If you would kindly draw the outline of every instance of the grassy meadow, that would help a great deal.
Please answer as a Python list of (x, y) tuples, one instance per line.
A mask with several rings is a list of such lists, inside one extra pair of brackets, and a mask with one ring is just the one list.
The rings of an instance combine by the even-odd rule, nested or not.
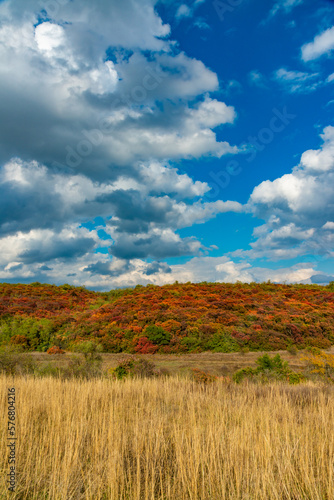
[[(243, 383), (238, 385), (225, 379), (219, 379), (211, 384), (199, 384), (187, 377), (174, 374), (168, 377), (115, 380), (104, 378), (86, 380), (25, 376), (0, 376), (1, 414), (0, 464), (1, 472), (0, 499), (97, 500), (101, 499), (130, 500), (228, 500), (326, 500), (334, 499), (334, 386), (310, 381), (294, 386), (279, 382), (265, 384)], [(6, 428), (7, 388), (16, 387), (17, 435), (17, 486), (15, 494), (8, 492), (5, 481), (7, 471)]]

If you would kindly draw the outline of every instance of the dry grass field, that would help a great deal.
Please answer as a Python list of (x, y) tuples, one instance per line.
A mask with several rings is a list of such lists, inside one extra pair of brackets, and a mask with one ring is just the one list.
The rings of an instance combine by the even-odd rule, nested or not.
[[(258, 357), (264, 354), (264, 352), (250, 352), (243, 354), (239, 352), (233, 353), (224, 353), (202, 352), (203, 353), (169, 354), (158, 354), (134, 355), (136, 359), (145, 359), (154, 363), (156, 367), (165, 370), (172, 375), (176, 375), (181, 377), (190, 375), (192, 367), (202, 370), (218, 376), (227, 375), (231, 375), (241, 368), (248, 366), (256, 366), (256, 361)], [(68, 362), (72, 353), (67, 353), (64, 355), (49, 355), (45, 353), (38, 352), (30, 353), (39, 366), (49, 363), (60, 366), (65, 366)], [(300, 371), (307, 365), (302, 359), (304, 352), (300, 350), (296, 356), (286, 351), (270, 351), (270, 356), (279, 353), (283, 360), (288, 361), (290, 367), (294, 370)], [(103, 370), (116, 367), (121, 360), (132, 357), (132, 355), (123, 353), (118, 354), (104, 353), (102, 356), (103, 362), (102, 366)], [(334, 354), (334, 348), (325, 351)]]
[[(126, 500), (228, 500), (329, 500), (334, 498), (334, 387), (307, 382), (298, 386), (290, 386), (279, 383), (266, 385), (225, 383), (220, 381), (207, 385), (197, 384), (186, 377), (172, 376), (167, 378), (114, 380), (102, 379), (83, 381), (52, 378), (8, 377), (1, 375), (0, 380), (1, 410), (0, 499), (53, 500)], [(7, 388), (16, 387), (17, 435), (17, 488), (15, 494), (7, 492), (5, 481), (8, 470), (6, 444)]]

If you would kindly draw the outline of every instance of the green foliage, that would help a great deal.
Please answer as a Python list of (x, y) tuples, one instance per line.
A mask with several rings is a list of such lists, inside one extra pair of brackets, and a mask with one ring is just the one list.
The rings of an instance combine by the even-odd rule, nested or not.
[(160, 345), (167, 345), (169, 344), (172, 337), (172, 335), (161, 327), (154, 325), (147, 325), (144, 331), (144, 336), (148, 338), (153, 344)]
[(237, 341), (230, 335), (226, 333), (220, 332), (216, 332), (209, 341), (206, 345), (206, 348), (214, 352), (224, 352), (222, 353), (236, 352), (240, 351), (240, 347)]
[(120, 363), (119, 364), (115, 369), (111, 370), (111, 373), (116, 379), (121, 380), (126, 377), (129, 376), (132, 369), (134, 365), (134, 361), (131, 359), (124, 361)]
[(258, 364), (260, 372), (261, 371), (270, 370), (280, 372), (286, 371), (288, 368), (288, 362), (282, 360), (279, 354), (278, 354), (271, 358), (268, 354), (264, 354), (264, 355), (258, 358), (256, 362)]
[(201, 345), (201, 340), (195, 337), (185, 337), (180, 341), (181, 345), (185, 346), (189, 352), (195, 351), (199, 349)]
[(92, 341), (82, 341), (82, 342), (72, 345), (71, 348), (72, 351), (77, 352), (83, 354), (86, 361), (91, 360), (91, 361), (96, 360), (102, 360), (102, 358), (100, 354), (103, 350), (102, 344), (98, 344)]
[(270, 380), (285, 380), (292, 384), (300, 383), (305, 378), (301, 373), (294, 372), (290, 369), (287, 361), (282, 360), (279, 354), (271, 357), (267, 354), (265, 354), (257, 359), (257, 368), (247, 367), (238, 371), (233, 375), (233, 379), (236, 383), (240, 383), (245, 378), (266, 382)]
[(239, 383), (245, 378), (249, 378), (255, 376), (258, 372), (258, 370), (250, 367), (246, 367), (237, 371), (233, 376), (233, 380), (237, 383)]
[(13, 337), (21, 336), (26, 338), (26, 346), (29, 350), (40, 351), (44, 352), (49, 348), (52, 342), (53, 338), (54, 329), (52, 321), (44, 318), (38, 319), (30, 317), (14, 317), (2, 319), (0, 326), (1, 336), (1, 345), (9, 344)]

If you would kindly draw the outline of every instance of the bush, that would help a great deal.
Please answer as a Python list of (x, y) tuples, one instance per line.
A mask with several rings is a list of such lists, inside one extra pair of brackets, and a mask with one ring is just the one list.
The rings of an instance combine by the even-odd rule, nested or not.
[(143, 333), (145, 337), (149, 340), (154, 344), (159, 345), (167, 345), (169, 344), (172, 337), (172, 335), (161, 327), (159, 327), (155, 325), (147, 325)]
[(102, 376), (102, 359), (88, 358), (76, 355), (72, 355), (67, 367), (60, 370), (61, 375), (66, 378), (80, 378), (87, 379), (94, 378)]
[(266, 382), (270, 380), (285, 380), (292, 384), (299, 383), (306, 378), (301, 374), (293, 371), (288, 367), (288, 362), (282, 360), (279, 354), (278, 354), (271, 358), (268, 354), (265, 354), (256, 360), (257, 368), (247, 367), (238, 371), (233, 375), (233, 379), (236, 383), (240, 383), (245, 378)]
[(230, 335), (226, 333), (220, 332), (216, 332), (207, 344), (206, 348), (214, 352), (224, 352), (222, 353), (236, 352), (241, 351), (238, 342)]
[(213, 382), (217, 380), (217, 377), (206, 372), (198, 369), (192, 369), (193, 376), (194, 380), (198, 383), (208, 384)]
[(25, 354), (24, 355), (22, 347), (14, 346), (5, 346), (0, 349), (0, 372), (4, 373), (7, 375), (20, 375), (33, 374), (36, 370), (36, 364), (31, 355)]
[(65, 354), (65, 351), (61, 349), (61, 348), (57, 346), (52, 346), (54, 347), (50, 347), (47, 351), (47, 354), (53, 355), (54, 354)]
[(294, 345), (290, 345), (287, 347), (287, 351), (291, 354), (293, 355), (297, 355), (298, 353), (298, 348)]
[(31, 350), (35, 350), (43, 352), (49, 348), (54, 334), (54, 325), (49, 319), (43, 318), (24, 317), (14, 316), (6, 319), (2, 318), (1, 323), (1, 344), (8, 344), (10, 343), (23, 345)]
[(116, 368), (110, 370), (111, 375), (115, 378), (119, 380), (121, 380), (130, 375), (131, 371), (132, 370), (134, 365), (134, 361), (133, 358), (131, 358), (121, 362)]
[(309, 370), (311, 374), (314, 374), (325, 380), (329, 382), (334, 382), (334, 355), (326, 353), (319, 349), (313, 348), (307, 350), (311, 353), (302, 357), (303, 360), (307, 361)]
[(92, 361), (94, 360), (99, 361), (103, 360), (100, 354), (103, 350), (102, 344), (98, 344), (92, 341), (84, 341), (79, 343), (78, 343), (71, 346), (71, 350), (83, 354), (86, 361)]
[(152, 378), (163, 373), (156, 369), (154, 363), (144, 359), (135, 359), (133, 356), (120, 362), (116, 368), (110, 370), (111, 375), (116, 379), (121, 380), (127, 377)]
[(192, 352), (193, 351), (198, 351), (201, 345), (201, 343), (199, 339), (195, 337), (185, 337), (180, 341), (181, 345), (186, 347), (188, 351)]
[(136, 344), (134, 348), (135, 352), (139, 353), (140, 354), (153, 354), (158, 351), (158, 346), (154, 344), (146, 337), (141, 337), (137, 339), (134, 340)]

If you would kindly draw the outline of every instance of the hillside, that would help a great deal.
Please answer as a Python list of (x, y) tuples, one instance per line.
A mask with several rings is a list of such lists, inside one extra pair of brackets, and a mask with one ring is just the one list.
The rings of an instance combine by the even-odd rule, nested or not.
[(217, 352), (236, 352), (243, 348), (251, 350), (279, 350), (295, 344), (299, 348), (310, 346), (327, 348), (334, 344), (334, 288), (332, 283), (328, 287), (313, 285), (278, 285), (270, 283), (260, 284), (191, 283), (167, 285), (160, 287), (151, 285), (102, 293), (89, 291), (82, 287), (43, 285), (35, 283), (30, 285), (0, 284), (0, 340), (2, 344), (19, 344), (29, 350), (46, 351), (51, 345), (58, 345), (70, 350), (74, 344), (87, 339), (96, 341), (102, 345), (105, 352), (153, 353), (157, 352), (166, 353), (197, 352), (209, 350)]

